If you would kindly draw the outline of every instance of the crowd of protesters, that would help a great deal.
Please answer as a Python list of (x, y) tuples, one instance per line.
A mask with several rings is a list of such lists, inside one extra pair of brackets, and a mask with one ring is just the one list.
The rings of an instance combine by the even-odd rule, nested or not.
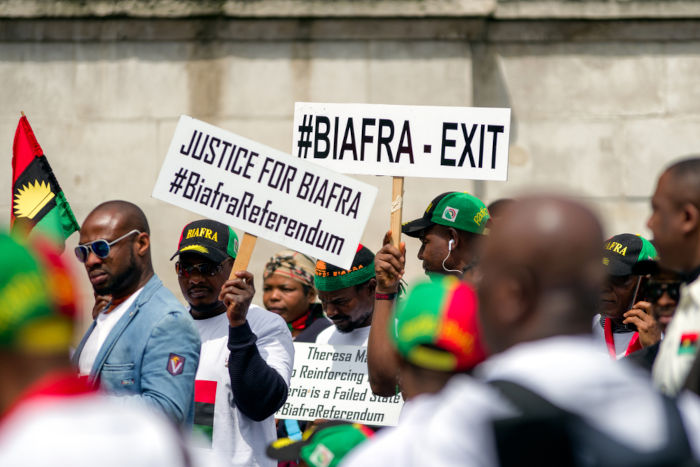
[[(233, 272), (239, 239), (231, 227), (205, 218), (185, 225), (172, 258), (184, 304), (160, 282), (152, 267), (149, 224), (140, 207), (122, 200), (99, 204), (82, 223), (77, 254), (96, 294), (92, 323), (75, 349), (70, 346), (76, 315), (74, 282), (60, 255), (47, 240), (22, 240), (0, 233), (0, 369), (4, 369), (0, 392), (0, 465), (288, 466), (507, 465), (698, 465), (700, 451), (700, 158), (689, 158), (669, 166), (661, 173), (651, 200), (652, 213), (647, 223), (653, 238), (623, 232), (606, 239), (600, 219), (582, 202), (548, 193), (500, 200), (488, 206), (469, 193), (447, 192), (432, 199), (420, 218), (404, 223), (401, 233), (421, 240), (420, 250), (409, 253), (404, 243), (393, 245), (388, 231), (377, 254), (360, 244), (348, 270), (286, 249), (274, 255), (257, 277), (247, 270)], [(343, 420), (275, 420), (275, 414), (288, 398), (294, 363), (294, 343), (367, 346), (367, 375), (376, 396), (401, 396), (405, 401), (398, 426), (378, 429)], [(404, 266), (416, 256), (428, 277), (407, 285)], [(261, 282), (263, 309), (251, 303)]]

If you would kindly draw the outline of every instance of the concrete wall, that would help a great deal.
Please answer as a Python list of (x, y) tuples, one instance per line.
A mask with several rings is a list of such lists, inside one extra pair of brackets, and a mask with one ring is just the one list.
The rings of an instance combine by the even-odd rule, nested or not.
[[(257, 2), (73, 2), (0, 2), (0, 141), (5, 141), (6, 168), (0, 177), (1, 213), (10, 211), (10, 146), (20, 110), (26, 113), (80, 222), (98, 202), (121, 197), (141, 205), (151, 221), (156, 272), (179, 297), (173, 265), (169, 261), (183, 224), (197, 217), (149, 197), (179, 115), (185, 113), (288, 152), (290, 151), (294, 101), (356, 102), (470, 106), (507, 106), (513, 108), (509, 182), (480, 182), (410, 178), (406, 180), (405, 219), (419, 216), (432, 196), (447, 190), (471, 190), (487, 202), (528, 189), (563, 189), (588, 200), (601, 214), (609, 234), (627, 231), (645, 234), (649, 197), (660, 169), (674, 158), (700, 150), (700, 83), (700, 23), (694, 2), (673, 2), (659, 14), (657, 2), (542, 2), (532, 1), (474, 2), (418, 1), (336, 2), (265, 1)], [(388, 223), (391, 181), (387, 178), (359, 177), (381, 188), (372, 219), (363, 240), (371, 248), (377, 250)], [(261, 267), (280, 247), (260, 239), (251, 266), (261, 290)], [(408, 278), (421, 276), (417, 241), (408, 238)], [(87, 299), (91, 291), (82, 271), (78, 269)], [(69, 250), (77, 243), (77, 234), (68, 240)]]

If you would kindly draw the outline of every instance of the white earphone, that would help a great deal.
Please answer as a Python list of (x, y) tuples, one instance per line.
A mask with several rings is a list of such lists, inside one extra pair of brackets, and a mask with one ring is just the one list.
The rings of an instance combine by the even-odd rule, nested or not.
[(454, 242), (454, 239), (450, 239), (448, 243), (448, 251), (451, 251), (452, 250), (452, 246)]

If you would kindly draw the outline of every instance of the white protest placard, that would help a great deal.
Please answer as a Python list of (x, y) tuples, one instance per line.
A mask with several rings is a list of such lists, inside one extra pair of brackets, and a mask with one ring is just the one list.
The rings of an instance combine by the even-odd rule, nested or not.
[(290, 156), (280, 151), (206, 123), (183, 115), (180, 119), (153, 191), (153, 197), (221, 222), (343, 268), (350, 267), (377, 194), (377, 188), (320, 166)]
[(366, 347), (354, 346), (337, 346), (321, 344), (295, 343), (295, 358), (289, 392), (287, 400), (274, 417), (281, 419), (314, 420), (318, 419), (345, 420), (376, 426), (396, 425), (403, 405), (402, 396), (382, 397), (373, 395), (368, 380), (367, 370)]
[(399, 177), (426, 177), (483, 180), (507, 180), (510, 119), (510, 108), (453, 107), (314, 103), (297, 102), (295, 106), (293, 140), (293, 155), (342, 173), (355, 174), (389, 175)]

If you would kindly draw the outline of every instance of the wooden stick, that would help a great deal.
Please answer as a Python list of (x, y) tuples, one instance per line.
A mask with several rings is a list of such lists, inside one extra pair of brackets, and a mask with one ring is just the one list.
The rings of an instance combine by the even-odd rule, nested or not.
[(393, 177), (392, 184), (392, 199), (390, 223), (390, 228), (392, 232), (392, 244), (398, 248), (400, 244), (401, 238), (402, 214), (404, 177)]
[(257, 240), (257, 236), (248, 233), (244, 233), (243, 238), (239, 247), (229, 279), (235, 279), (235, 273), (247, 269), (255, 246)]

